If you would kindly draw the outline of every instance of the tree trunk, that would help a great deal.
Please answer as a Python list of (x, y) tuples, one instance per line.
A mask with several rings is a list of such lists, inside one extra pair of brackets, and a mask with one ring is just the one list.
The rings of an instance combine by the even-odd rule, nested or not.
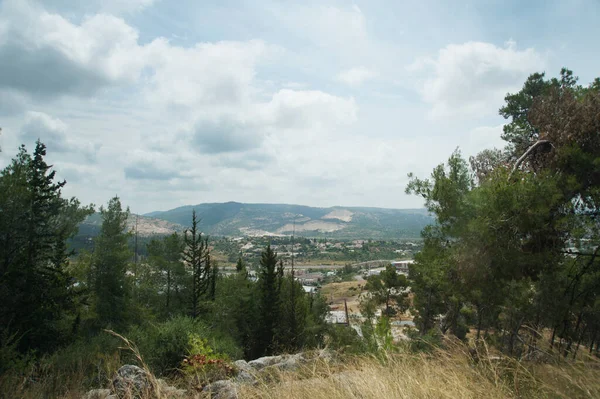
[(171, 284), (171, 272), (170, 267), (167, 271), (167, 290), (166, 303), (166, 307), (167, 313), (168, 313), (170, 305)]
[(573, 360), (575, 360), (579, 348), (583, 337), (584, 336), (587, 329), (587, 327), (584, 327), (581, 333), (579, 334), (575, 350), (573, 354)]
[[(571, 349), (573, 341), (572, 337), (570, 337), (568, 341), (567, 347), (565, 348), (564, 355), (565, 359), (567, 357)], [(577, 333), (579, 329), (582, 318), (582, 316), (583, 312), (580, 312), (577, 319), (576, 325), (574, 331), (574, 335), (577, 335)]]
[(550, 348), (552, 349), (554, 346), (555, 337), (557, 329), (558, 326), (555, 323), (553, 330), (550, 342)]
[(592, 335), (591, 344), (590, 342), (589, 350), (589, 354), (592, 355), (595, 341), (596, 341), (598, 331), (599, 330), (595, 329), (593, 334)]
[(508, 179), (509, 180), (521, 164), (531, 153), (536, 148), (540, 145), (550, 143), (550, 141), (548, 140), (538, 140), (538, 141), (530, 146), (526, 151), (515, 163), (515, 164), (512, 169)]
[(480, 307), (478, 307), (478, 318), (477, 329), (477, 333), (476, 338), (478, 342), (480, 338), (481, 327), (482, 325), (482, 308)]
[(423, 319), (423, 329), (420, 333), (421, 336), (424, 336), (428, 330), (429, 319), (430, 315), (429, 316), (431, 304), (431, 297), (432, 293), (429, 289), (428, 296), (427, 306), (426, 309), (425, 316)]

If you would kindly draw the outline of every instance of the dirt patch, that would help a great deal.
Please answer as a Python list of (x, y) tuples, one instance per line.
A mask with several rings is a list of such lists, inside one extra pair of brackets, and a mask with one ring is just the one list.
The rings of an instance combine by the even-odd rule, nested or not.
[(345, 299), (348, 307), (349, 313), (358, 313), (359, 296), (364, 288), (365, 281), (351, 281), (347, 282), (341, 282), (328, 284), (322, 287), (321, 293), (330, 305), (330, 310), (344, 310), (344, 301)]
[(345, 222), (350, 222), (352, 219), (354, 213), (348, 210), (340, 209), (336, 209), (321, 218), (324, 219), (336, 219)]

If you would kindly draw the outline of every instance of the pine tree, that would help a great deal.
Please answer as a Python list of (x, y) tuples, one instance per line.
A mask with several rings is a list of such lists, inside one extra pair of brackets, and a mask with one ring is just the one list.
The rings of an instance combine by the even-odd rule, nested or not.
[(126, 317), (128, 302), (128, 291), (126, 275), (128, 263), (131, 258), (131, 252), (128, 247), (128, 240), (129, 234), (126, 230), (129, 213), (129, 209), (123, 210), (118, 197), (113, 197), (109, 202), (107, 208), (101, 207), (100, 212), (102, 216), (102, 225), (100, 233), (95, 242), (93, 266), (95, 301), (95, 309), (98, 320), (101, 325), (119, 326), (123, 324)]
[(191, 316), (195, 318), (199, 317), (201, 308), (201, 301), (210, 287), (211, 274), (210, 265), (210, 254), (208, 248), (208, 238), (203, 238), (201, 233), (198, 229), (199, 220), (197, 218), (195, 210), (193, 210), (192, 217), (192, 225), (191, 229), (187, 230), (184, 237), (185, 243), (185, 249), (183, 253), (183, 259), (191, 269), (192, 273), (191, 312)]
[(274, 349), (275, 331), (279, 318), (279, 292), (281, 280), (279, 275), (281, 267), (279, 269), (277, 255), (271, 248), (270, 243), (261, 254), (259, 278), (258, 286), (260, 295), (259, 306), (260, 321), (257, 329), (256, 346), (254, 355), (259, 356), (271, 354)]
[(241, 253), (240, 254), (238, 260), (236, 264), (236, 272), (239, 273), (245, 274), (247, 273), (247, 269)]
[[(148, 295), (147, 301), (152, 303), (153, 299), (149, 296), (165, 296), (156, 306), (160, 307), (164, 316), (181, 313), (183, 304), (182, 295), (187, 286), (186, 281), (186, 273), (184, 265), (182, 261), (182, 253), (185, 245), (182, 236), (176, 233), (161, 239), (153, 239), (148, 243), (147, 247), (149, 258), (149, 262), (151, 269), (146, 277), (140, 279), (140, 286), (147, 287)], [(159, 291), (164, 293), (162, 295), (158, 295)]]
[(55, 346), (62, 334), (67, 334), (62, 329), (60, 322), (73, 307), (74, 292), (72, 279), (65, 269), (68, 263), (69, 252), (65, 241), (76, 233), (78, 224), (93, 211), (91, 207), (82, 208), (75, 198), (68, 200), (61, 197), (61, 190), (67, 182), (55, 182), (55, 171), (45, 162), (46, 150), (45, 145), (38, 141), (32, 157), (22, 145), (16, 158), (0, 175), (0, 333), (17, 334), (20, 338), (19, 346), (22, 350), (35, 349), (45, 351)]

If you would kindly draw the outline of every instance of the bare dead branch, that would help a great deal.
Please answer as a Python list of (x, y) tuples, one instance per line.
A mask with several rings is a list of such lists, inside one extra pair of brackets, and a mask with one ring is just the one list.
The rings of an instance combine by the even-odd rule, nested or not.
[(508, 180), (511, 180), (510, 179), (515, 172), (525, 159), (539, 146), (543, 144), (548, 144), (551, 142), (548, 140), (539, 140), (536, 142), (528, 148), (526, 152), (518, 158), (513, 167), (509, 176)]

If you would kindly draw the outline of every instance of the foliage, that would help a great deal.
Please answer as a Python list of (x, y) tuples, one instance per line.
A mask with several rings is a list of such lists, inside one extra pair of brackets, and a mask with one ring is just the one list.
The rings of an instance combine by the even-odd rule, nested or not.
[(139, 271), (145, 274), (139, 278), (138, 298), (140, 305), (155, 309), (162, 317), (168, 317), (178, 314), (184, 314), (187, 310), (187, 300), (188, 276), (182, 258), (182, 253), (184, 249), (184, 240), (178, 233), (160, 238), (153, 238), (148, 245), (148, 268)]
[(228, 378), (233, 375), (234, 369), (231, 365), (227, 356), (222, 354), (216, 353), (208, 344), (206, 339), (202, 339), (196, 334), (189, 334), (189, 354), (182, 362), (182, 369), (184, 373), (193, 377), (204, 384), (209, 382)]
[(204, 238), (198, 228), (199, 221), (194, 210), (192, 214), (192, 227), (184, 234), (185, 248), (183, 255), (183, 260), (188, 264), (192, 271), (191, 298), (191, 317), (198, 318), (200, 314), (201, 300), (208, 291), (211, 284), (210, 281), (212, 276), (210, 254), (208, 248), (208, 237)]
[(404, 275), (397, 273), (395, 268), (391, 265), (387, 265), (384, 271), (377, 275), (369, 276), (365, 287), (369, 292), (369, 299), (374, 301), (377, 304), (384, 304), (385, 308), (383, 314), (389, 317), (395, 315), (398, 311), (403, 312), (408, 308), (406, 301), (407, 295), (406, 289), (408, 286), (408, 281)]
[(68, 340), (76, 301), (77, 290), (66, 270), (69, 255), (66, 240), (77, 232), (77, 224), (92, 212), (92, 207), (81, 207), (77, 198), (64, 199), (61, 192), (66, 182), (55, 182), (55, 171), (45, 162), (46, 148), (39, 140), (31, 156), (22, 145), (16, 157), (0, 174), (0, 335), (18, 338), (17, 348), (23, 353), (30, 350), (49, 351), (61, 343), (61, 337)]
[(177, 373), (186, 355), (198, 353), (194, 345), (200, 345), (197, 341), (201, 337), (213, 348), (232, 357), (239, 357), (241, 352), (231, 338), (211, 329), (202, 322), (186, 316), (178, 316), (163, 322), (157, 323), (148, 323), (139, 326), (135, 326), (125, 334), (136, 344), (145, 361), (153, 372), (161, 375)]
[(260, 323), (259, 321), (255, 334), (256, 338), (256, 346), (252, 354), (255, 357), (272, 354), (275, 348), (274, 340), (277, 323), (280, 317), (280, 298), (279, 296), (283, 271), (278, 265), (277, 253), (272, 250), (270, 245), (268, 245), (262, 255), (260, 263), (259, 282), (259, 301), (258, 306)]
[(599, 337), (597, 317), (598, 289), (600, 285), (600, 226), (597, 221), (600, 177), (600, 90), (597, 81), (586, 89), (579, 85), (571, 70), (563, 69), (559, 79), (545, 80), (543, 74), (532, 74), (519, 93), (509, 95), (499, 113), (511, 121), (505, 125), (503, 138), (508, 142), (504, 152), (487, 151), (471, 159), (472, 171), (457, 151), (446, 163), (435, 168), (430, 179), (411, 178), (406, 191), (423, 197), (428, 210), (436, 215), (436, 224), (423, 230), (424, 246), (410, 270), (411, 287), (414, 293), (415, 321), (422, 335), (434, 328), (464, 339), (471, 326), (475, 325), (478, 338), (492, 330), (498, 332), (494, 339), (502, 350), (512, 355), (525, 355), (535, 349), (543, 329), (551, 329), (550, 346), (559, 338), (559, 348), (563, 354), (575, 357), (580, 344), (587, 341), (592, 347)]
[(123, 210), (118, 197), (113, 197), (109, 202), (107, 208), (101, 207), (100, 212), (103, 218), (103, 222), (100, 234), (96, 240), (92, 268), (94, 282), (95, 302), (95, 311), (101, 326), (116, 326), (120, 327), (124, 325), (126, 314), (128, 310), (130, 293), (130, 285), (126, 278), (127, 267), (132, 255), (128, 248), (127, 241), (128, 233), (126, 229), (126, 222), (129, 215), (129, 209)]

